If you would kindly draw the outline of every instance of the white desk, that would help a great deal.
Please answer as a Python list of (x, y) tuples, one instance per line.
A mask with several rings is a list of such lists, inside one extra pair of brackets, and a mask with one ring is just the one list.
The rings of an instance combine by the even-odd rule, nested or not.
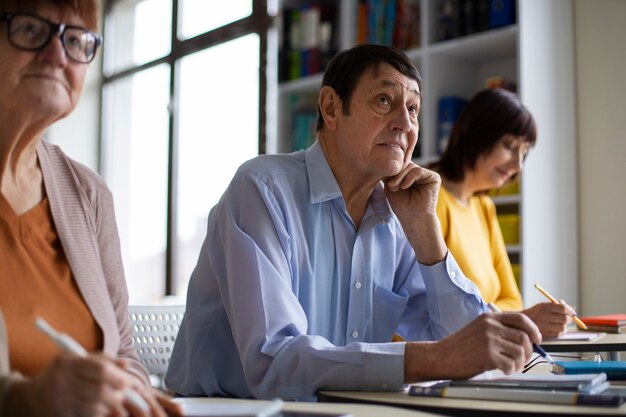
[(609, 356), (608, 360), (619, 360), (619, 352), (626, 352), (626, 334), (617, 334), (607, 333), (607, 334), (594, 341), (549, 341), (541, 343), (541, 347), (549, 353), (562, 352), (608, 352)]
[[(407, 391), (400, 392), (368, 392), (346, 391), (318, 391), (318, 399), (322, 402), (355, 402), (385, 405), (390, 405), (434, 413), (439, 413), (450, 416), (467, 416), (488, 417), (499, 416), (513, 417), (530, 416), (534, 417), (541, 416), (561, 416), (565, 415), (588, 416), (615, 415), (626, 416), (626, 403), (619, 407), (579, 406), (574, 405), (536, 404), (525, 402), (479, 400), (466, 399), (433, 397), (410, 396)], [(533, 368), (532, 373), (550, 373), (551, 366), (546, 363)], [(620, 386), (619, 382), (615, 383), (611, 385)]]
[[(286, 401), (283, 406), (283, 411), (303, 411), (323, 413), (345, 413), (350, 414), (354, 417), (436, 417), (436, 414), (402, 408), (371, 404), (337, 403), (290, 402)], [(183, 402), (187, 401), (196, 403), (200, 402), (209, 405), (212, 403), (237, 402), (251, 403), (256, 400), (247, 400), (223, 398), (178, 398), (176, 402)]]
[(529, 416), (560, 416), (565, 415), (588, 416), (613, 415), (626, 415), (626, 403), (620, 407), (571, 406), (547, 404), (535, 404), (522, 402), (477, 400), (446, 398), (437, 398), (410, 396), (407, 392), (362, 392), (340, 391), (322, 391), (318, 393), (318, 401), (329, 402), (354, 402), (404, 407), (410, 409), (442, 414), (452, 416), (504, 416), (508, 417)]

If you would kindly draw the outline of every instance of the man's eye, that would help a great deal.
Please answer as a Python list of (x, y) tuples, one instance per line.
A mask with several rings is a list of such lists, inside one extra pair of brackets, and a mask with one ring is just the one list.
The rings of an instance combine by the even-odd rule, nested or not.
[(388, 97), (384, 96), (383, 96), (379, 98), (379, 103), (385, 105), (390, 105), (390, 101)]

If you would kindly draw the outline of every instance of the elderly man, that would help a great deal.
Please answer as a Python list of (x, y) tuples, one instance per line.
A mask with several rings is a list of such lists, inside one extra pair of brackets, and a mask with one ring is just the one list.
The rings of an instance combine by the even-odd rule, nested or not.
[[(318, 140), (307, 150), (286, 155), (262, 155), (242, 165), (224, 194), (209, 216), (208, 233), (189, 286), (187, 308), (166, 379), (167, 386), (182, 395), (215, 395), (264, 398), (304, 399), (313, 397), (318, 389), (367, 390), (399, 390), (404, 383), (422, 380), (469, 377), (496, 367), (508, 373), (520, 369), (532, 353), (532, 343), (542, 339), (531, 320), (518, 313), (488, 314), (476, 287), (465, 277), (446, 247), (435, 211), (440, 181), (438, 174), (415, 165), (410, 159), (418, 138), (418, 117), (421, 101), (421, 77), (404, 53), (386, 46), (362, 45), (339, 53), (328, 66), (319, 95)], [(390, 342), (394, 331), (408, 341)]]

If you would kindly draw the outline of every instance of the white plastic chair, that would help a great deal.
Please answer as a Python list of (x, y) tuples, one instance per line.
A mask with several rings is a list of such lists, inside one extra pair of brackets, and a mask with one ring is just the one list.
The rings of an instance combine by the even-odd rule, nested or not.
[(152, 384), (158, 387), (163, 387), (163, 378), (168, 368), (173, 347), (178, 333), (185, 309), (185, 305), (154, 305), (148, 306), (130, 305), (129, 310), (129, 315), (132, 327), (133, 340), (140, 360), (147, 369), (151, 377)]

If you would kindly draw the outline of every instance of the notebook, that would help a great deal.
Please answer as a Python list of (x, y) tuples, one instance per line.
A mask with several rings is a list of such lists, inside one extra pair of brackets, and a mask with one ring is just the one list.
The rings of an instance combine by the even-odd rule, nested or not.
[(184, 417), (353, 417), (349, 414), (308, 411), (281, 411), (283, 406), (283, 401), (279, 400), (270, 401), (256, 400), (233, 401), (225, 400), (223, 402), (217, 401), (207, 401), (207, 397), (200, 397), (196, 398), (175, 398), (173, 401), (182, 405)]
[(462, 380), (454, 380), (448, 381), (448, 386), (460, 387), (493, 388), (534, 389), (532, 390), (559, 390), (583, 393), (591, 393), (598, 392), (597, 386), (603, 383), (608, 379), (605, 373), (592, 373), (572, 375), (542, 374), (520, 373), (515, 373), (508, 375), (500, 374), (496, 373), (484, 374), (474, 378)]
[(579, 318), (587, 325), (591, 324), (594, 325), (622, 326), (626, 325), (626, 314), (607, 314), (603, 315), (585, 316)]
[(281, 411), (283, 404), (282, 400), (266, 401), (258, 401), (254, 400), (246, 401), (237, 401), (209, 402), (202, 398), (174, 398), (174, 402), (181, 404), (184, 417), (281, 417)]
[(575, 331), (574, 331), (570, 332), (567, 332), (557, 338), (547, 338), (543, 339), (543, 342), (560, 341), (594, 341), (606, 335), (606, 333), (602, 332)]
[(610, 388), (608, 382), (601, 383), (603, 392), (599, 393), (582, 393), (574, 391), (568, 391), (522, 388), (506, 388), (488, 387), (456, 386), (450, 385), (450, 381), (444, 381), (430, 386), (412, 385), (409, 391), (409, 395), (418, 396), (489, 400), (500, 401), (509, 401), (551, 404), (618, 407), (626, 401), (626, 389)]
[(506, 375), (499, 371), (493, 371), (484, 373), (470, 379), (438, 381), (433, 383), (413, 384), (409, 390), (410, 395), (421, 396), (509, 401), (541, 403), (610, 406), (620, 406), (626, 399), (626, 391), (613, 393), (605, 373), (573, 375), (539, 374), (517, 373)]
[(608, 380), (626, 380), (626, 361), (556, 361), (552, 368), (552, 372), (556, 374), (565, 374), (569, 375), (595, 373), (605, 373)]

